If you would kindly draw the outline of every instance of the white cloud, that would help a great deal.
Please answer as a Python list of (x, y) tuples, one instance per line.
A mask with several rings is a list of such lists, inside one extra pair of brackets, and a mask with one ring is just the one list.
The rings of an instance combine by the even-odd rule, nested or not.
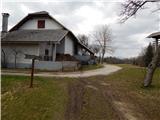
[[(73, 0), (74, 1), (68, 0), (60, 0), (60, 2), (57, 1), (59, 0), (33, 0), (29, 2), (29, 0), (26, 2), (22, 2), (25, 0), (11, 0), (7, 2), (6, 0), (5, 0), (5, 4), (3, 6), (2, 11), (4, 12), (8, 12), (10, 13), (9, 22), (9, 28), (14, 25), (22, 19), (23, 17), (29, 13), (43, 10), (47, 11), (54, 17), (72, 31), (73, 33), (78, 34), (80, 33), (87, 34), (91, 33), (95, 27), (101, 24), (110, 24), (111, 29), (112, 27), (112, 32), (114, 36), (113, 41), (113, 45), (116, 49), (115, 53), (113, 53), (113, 56), (125, 57), (129, 57), (138, 55), (138, 54), (144, 46), (149, 45), (147, 44), (151, 41), (150, 40), (146, 40), (145, 37), (152, 32), (157, 31), (158, 29), (158, 23), (160, 22), (157, 22), (158, 15), (157, 13), (153, 13), (151, 14), (152, 9), (146, 9), (138, 12), (136, 19), (132, 16), (125, 24), (119, 25), (121, 24), (117, 24), (118, 14), (120, 10), (120, 3), (118, 3), (122, 0), (112, 0), (107, 1), (103, 0), (92, 0), (94, 1), (88, 0), (87, 1), (81, 0), (83, 1), (77, 0), (79, 1)], [(151, 5), (146, 6), (154, 9), (155, 7), (154, 6), (150, 7)]]
[(20, 7), (22, 11), (24, 14), (28, 13), (32, 13), (34, 11), (28, 8), (28, 7), (23, 4), (21, 4)]
[(115, 23), (118, 17), (117, 16), (113, 16), (111, 19), (111, 17), (107, 17), (105, 16), (103, 11), (99, 10), (101, 9), (94, 6), (83, 6), (81, 7), (75, 11), (75, 16), (80, 18), (83, 19), (79, 24), (78, 22), (77, 28), (78, 26), (79, 33), (87, 34), (92, 31), (93, 31), (94, 28), (99, 25), (110, 24), (111, 24)]

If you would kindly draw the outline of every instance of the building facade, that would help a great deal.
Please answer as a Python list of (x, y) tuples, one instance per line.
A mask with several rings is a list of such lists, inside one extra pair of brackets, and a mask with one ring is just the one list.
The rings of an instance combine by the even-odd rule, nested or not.
[(31, 13), (29, 14), (18, 23), (12, 28), (8, 31), (8, 20), (9, 14), (7, 13), (3, 13), (2, 27), (1, 38), (1, 56), (2, 68), (3, 66), (10, 67), (14, 67), (16, 62), (16, 67), (24, 68), (28, 66), (29, 67), (31, 63), (31, 60), (25, 58), (25, 55), (34, 55), (39, 56), (41, 57), (41, 61), (50, 61), (54, 62), (62, 60), (61, 58), (57, 59), (57, 55), (62, 56), (69, 55), (68, 59), (64, 59), (67, 61), (73, 61), (75, 60), (70, 58), (77, 56), (82, 56), (83, 51), (86, 51), (87, 54), (93, 56), (94, 54), (91, 50), (84, 45), (80, 43), (73, 33), (68, 29), (56, 20), (45, 11), (40, 11), (42, 12)]

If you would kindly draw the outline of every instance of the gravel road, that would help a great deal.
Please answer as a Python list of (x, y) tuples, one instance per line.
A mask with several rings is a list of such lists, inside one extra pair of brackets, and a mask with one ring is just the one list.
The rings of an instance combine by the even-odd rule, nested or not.
[[(111, 73), (115, 72), (121, 69), (122, 68), (114, 65), (109, 65), (105, 64), (103, 68), (101, 68), (93, 70), (86, 71), (80, 72), (61, 72), (55, 73), (47, 72), (35, 73), (34, 76), (38, 76), (49, 77), (75, 77), (73, 78), (80, 77), (87, 77), (101, 75), (107, 75)], [(30, 74), (28, 73), (24, 73), (20, 72), (22, 73), (15, 72), (12, 72), (6, 71), (4, 73), (2, 69), (1, 74), (4, 75), (17, 75), (30, 76)]]

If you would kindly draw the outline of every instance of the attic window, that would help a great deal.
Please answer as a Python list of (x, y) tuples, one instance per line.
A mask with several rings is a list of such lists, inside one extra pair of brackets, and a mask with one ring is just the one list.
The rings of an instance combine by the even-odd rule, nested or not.
[(45, 20), (38, 20), (38, 22), (37, 27), (40, 28), (45, 28)]

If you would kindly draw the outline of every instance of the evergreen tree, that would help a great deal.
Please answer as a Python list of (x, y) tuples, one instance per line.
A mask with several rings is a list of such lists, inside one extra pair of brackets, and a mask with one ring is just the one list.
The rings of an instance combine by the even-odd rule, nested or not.
[(151, 44), (151, 42), (146, 49), (146, 51), (144, 57), (144, 62), (146, 68), (152, 60), (153, 54), (153, 48)]

